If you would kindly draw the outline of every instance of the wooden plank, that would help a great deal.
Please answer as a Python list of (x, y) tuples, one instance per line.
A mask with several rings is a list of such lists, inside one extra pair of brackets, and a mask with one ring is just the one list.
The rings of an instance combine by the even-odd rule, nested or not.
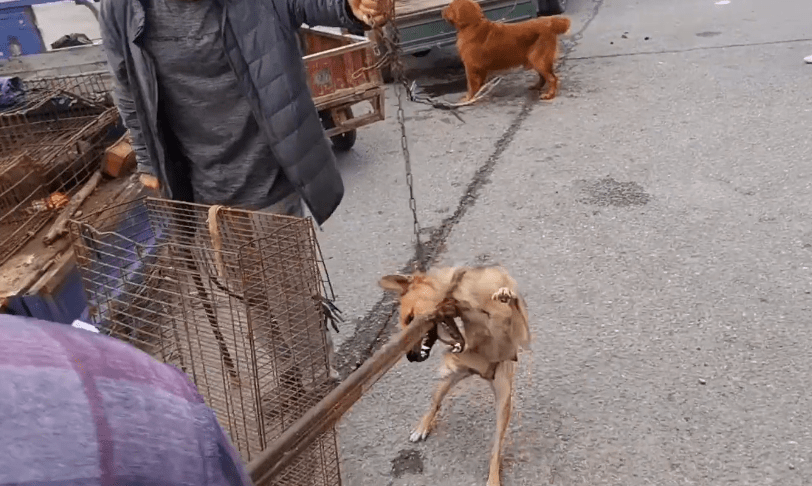
[(348, 45), (311, 54), (304, 57), (304, 62), (315, 60), (336, 56), (345, 54), (346, 53), (361, 49), (365, 49), (371, 47), (371, 42), (367, 40), (361, 41)]
[(376, 96), (381, 88), (373, 84), (366, 84), (355, 88), (349, 88), (340, 90), (325, 96), (314, 98), (314, 103), (318, 111), (322, 111), (326, 109), (342, 106), (350, 105), (373, 98)]
[(70, 248), (66, 248), (63, 252), (54, 256), (55, 262), (51, 268), (42, 275), (42, 277), (27, 290), (27, 294), (32, 295), (38, 295), (42, 294), (49, 295), (53, 295), (58, 287), (75, 264), (75, 254)]
[(345, 121), (338, 126), (325, 131), (325, 135), (329, 138), (342, 133), (359, 128), (374, 122), (383, 120), (383, 116), (377, 112), (372, 112)]
[(316, 438), (336, 424), (339, 420), (383, 374), (393, 367), (404, 354), (423, 338), (434, 323), (424, 316), (419, 316), (406, 329), (395, 336), (329, 394), (286, 430), (277, 440), (272, 443), (255, 459), (248, 464), (248, 470), (254, 484), (258, 486), (269, 484), (293, 460), (311, 445)]
[(102, 178), (102, 173), (100, 169), (99, 171), (95, 172), (88, 182), (75, 194), (53, 225), (43, 238), (43, 242), (48, 245), (65, 234), (67, 233), (67, 224), (69, 220), (82, 204), (87, 197), (95, 190)]
[(105, 150), (102, 163), (104, 173), (115, 178), (127, 173), (135, 166), (136, 160), (136, 156), (129, 139), (129, 133), (127, 132), (112, 145)]

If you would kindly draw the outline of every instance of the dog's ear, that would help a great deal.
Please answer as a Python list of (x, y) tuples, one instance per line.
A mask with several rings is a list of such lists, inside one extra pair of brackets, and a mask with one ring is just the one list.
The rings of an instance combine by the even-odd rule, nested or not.
[(406, 293), (412, 281), (412, 277), (403, 275), (388, 275), (380, 278), (379, 284), (383, 289), (396, 292), (402, 295)]

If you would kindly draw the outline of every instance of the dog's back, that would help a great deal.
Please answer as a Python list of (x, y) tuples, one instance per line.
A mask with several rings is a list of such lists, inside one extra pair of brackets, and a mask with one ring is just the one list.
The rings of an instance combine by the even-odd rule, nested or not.
[(529, 59), (532, 52), (548, 56), (555, 57), (558, 49), (558, 35), (564, 34), (570, 29), (570, 20), (565, 17), (543, 17), (516, 23), (497, 23), (483, 18), (479, 26), (459, 30), (458, 47), (461, 57), (473, 65), (489, 70), (501, 70), (521, 66), (529, 67)]

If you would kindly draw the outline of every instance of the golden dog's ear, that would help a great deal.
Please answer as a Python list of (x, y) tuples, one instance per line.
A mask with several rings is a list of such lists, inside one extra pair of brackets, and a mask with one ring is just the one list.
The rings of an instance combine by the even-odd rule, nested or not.
[(388, 275), (380, 278), (379, 284), (383, 289), (397, 292), (401, 295), (406, 293), (412, 281), (412, 277), (403, 275)]

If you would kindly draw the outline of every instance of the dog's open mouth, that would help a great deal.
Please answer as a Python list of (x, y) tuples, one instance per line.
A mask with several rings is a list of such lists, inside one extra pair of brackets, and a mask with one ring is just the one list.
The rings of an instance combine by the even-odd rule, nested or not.
[(422, 340), (419, 350), (415, 351), (411, 351), (407, 353), (407, 359), (411, 362), (421, 362), (426, 360), (430, 357), (430, 353), (437, 341), (440, 341), (448, 346), (448, 350), (452, 353), (461, 353), (465, 348), (465, 340), (454, 319), (449, 316), (438, 321), (437, 325), (432, 328)]
[(438, 339), (449, 347), (449, 350), (453, 353), (459, 353), (463, 351), (465, 347), (465, 340), (457, 324), (453, 318), (448, 317), (441, 321), (442, 325), (438, 326)]

